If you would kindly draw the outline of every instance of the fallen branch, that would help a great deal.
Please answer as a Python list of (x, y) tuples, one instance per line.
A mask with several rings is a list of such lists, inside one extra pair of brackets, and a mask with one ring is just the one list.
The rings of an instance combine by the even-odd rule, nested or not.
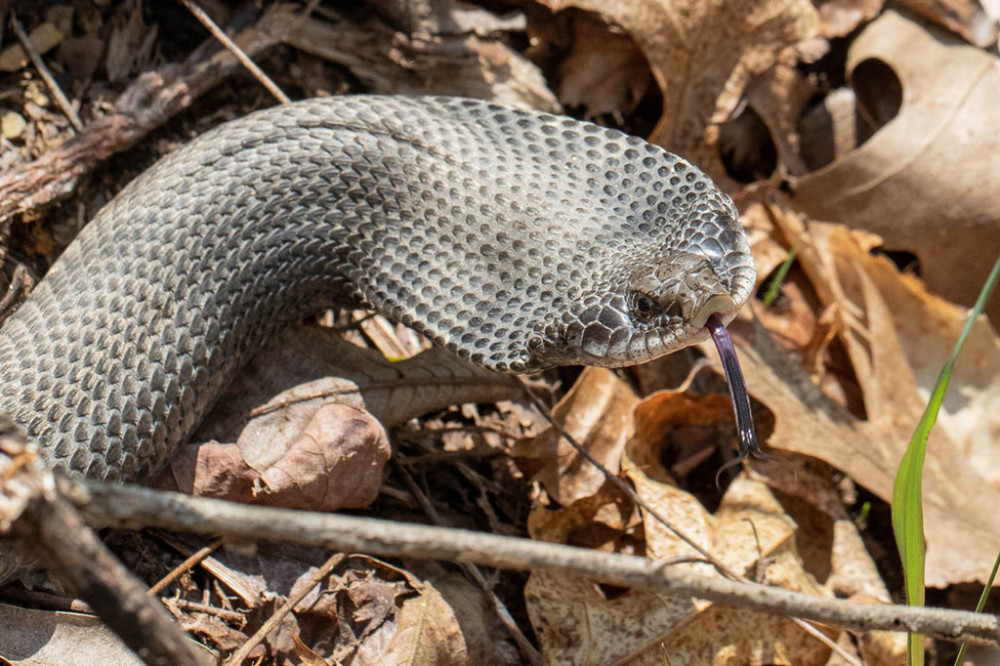
[(7, 527), (23, 548), (67, 588), (84, 600), (93, 610), (145, 663), (167, 666), (173, 664), (183, 665), (200, 663), (193, 647), (158, 599), (148, 596), (145, 586), (121, 564), (59, 491), (57, 479), (41, 460), (36, 447), (28, 443), (6, 416), (0, 417), (0, 525)]
[(581, 576), (619, 586), (661, 591), (668, 594), (709, 600), (720, 604), (805, 619), (861, 632), (873, 630), (910, 631), (945, 640), (1000, 646), (1000, 617), (957, 610), (859, 603), (804, 594), (779, 588), (690, 574), (642, 557), (607, 553), (511, 537), (357, 517), (261, 507), (88, 481), (72, 483), (76, 489), (71, 495), (78, 507), (98, 523), (124, 528), (154, 527), (247, 540), (285, 541), (348, 552), (360, 552), (381, 556), (447, 560), (522, 571), (540, 571)]
[[(232, 54), (219, 48), (215, 39), (211, 38), (197, 49), (181, 64), (171, 63), (139, 76), (119, 97), (112, 112), (85, 125), (78, 134), (34, 161), (12, 170), (0, 177), (0, 225), (7, 224), (13, 216), (36, 209), (69, 196), (83, 177), (112, 155), (130, 148), (152, 131), (189, 106), (199, 97), (242, 66)], [(278, 42), (260, 28), (281, 5), (274, 5), (254, 26), (241, 32), (235, 40), (248, 55), (255, 57)]]

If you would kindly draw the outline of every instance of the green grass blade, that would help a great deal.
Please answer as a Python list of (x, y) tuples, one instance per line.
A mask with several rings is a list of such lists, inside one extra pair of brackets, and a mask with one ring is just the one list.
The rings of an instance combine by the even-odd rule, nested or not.
[[(892, 508), (892, 524), (903, 567), (907, 602), (911, 605), (924, 605), (924, 573), (925, 559), (922, 502), (922, 474), (928, 437), (937, 419), (958, 355), (978, 317), (1000, 279), (1000, 258), (998, 258), (954, 347), (939, 376), (927, 406), (917, 426), (897, 471), (893, 489)], [(913, 666), (923, 666), (923, 635), (910, 634), (908, 638), (908, 665)]]
[(770, 283), (763, 299), (765, 306), (771, 306), (777, 295), (796, 257), (798, 245), (792, 247), (784, 261), (778, 269)]
[[(1000, 552), (996, 558), (990, 575), (982, 592), (976, 607), (976, 612), (982, 612), (996, 577), (997, 573), (1000, 568)], [(967, 650), (967, 643), (963, 642), (956, 657), (955, 666), (961, 666), (963, 662), (965, 654)]]

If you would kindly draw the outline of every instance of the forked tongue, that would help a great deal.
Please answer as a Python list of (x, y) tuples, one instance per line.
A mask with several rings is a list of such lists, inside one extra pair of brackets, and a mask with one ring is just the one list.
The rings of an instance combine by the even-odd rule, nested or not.
[(715, 313), (707, 318), (706, 326), (720, 355), (734, 408), (735, 420), (739, 441), (739, 456), (720, 468), (719, 473), (732, 466), (740, 463), (748, 457), (767, 457), (759, 447), (752, 415), (750, 399), (732, 340), (728, 332)]

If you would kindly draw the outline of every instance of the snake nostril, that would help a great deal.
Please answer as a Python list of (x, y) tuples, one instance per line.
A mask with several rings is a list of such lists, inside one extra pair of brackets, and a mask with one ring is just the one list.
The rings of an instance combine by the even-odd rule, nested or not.
[(673, 301), (664, 308), (664, 313), (672, 318), (684, 318), (684, 308), (681, 303), (677, 301)]

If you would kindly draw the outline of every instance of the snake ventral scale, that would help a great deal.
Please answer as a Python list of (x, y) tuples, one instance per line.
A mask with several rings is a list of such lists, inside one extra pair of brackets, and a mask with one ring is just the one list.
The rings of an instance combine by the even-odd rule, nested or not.
[[(637, 138), (584, 122), (466, 99), (348, 96), (309, 100), (261, 111), (219, 127), (168, 156), (131, 183), (81, 232), (19, 310), (0, 328), (0, 407), (36, 440), (52, 467), (99, 478), (141, 482), (149, 478), (196, 426), (241, 365), (281, 327), (326, 307), (365, 305), (413, 328), (466, 360), (500, 372), (524, 373), (562, 364), (620, 366), (648, 361), (720, 332), (749, 297), (755, 281), (754, 264), (733, 203), (702, 172), (682, 159)], [(745, 452), (757, 449), (751, 430), (740, 446)]]

